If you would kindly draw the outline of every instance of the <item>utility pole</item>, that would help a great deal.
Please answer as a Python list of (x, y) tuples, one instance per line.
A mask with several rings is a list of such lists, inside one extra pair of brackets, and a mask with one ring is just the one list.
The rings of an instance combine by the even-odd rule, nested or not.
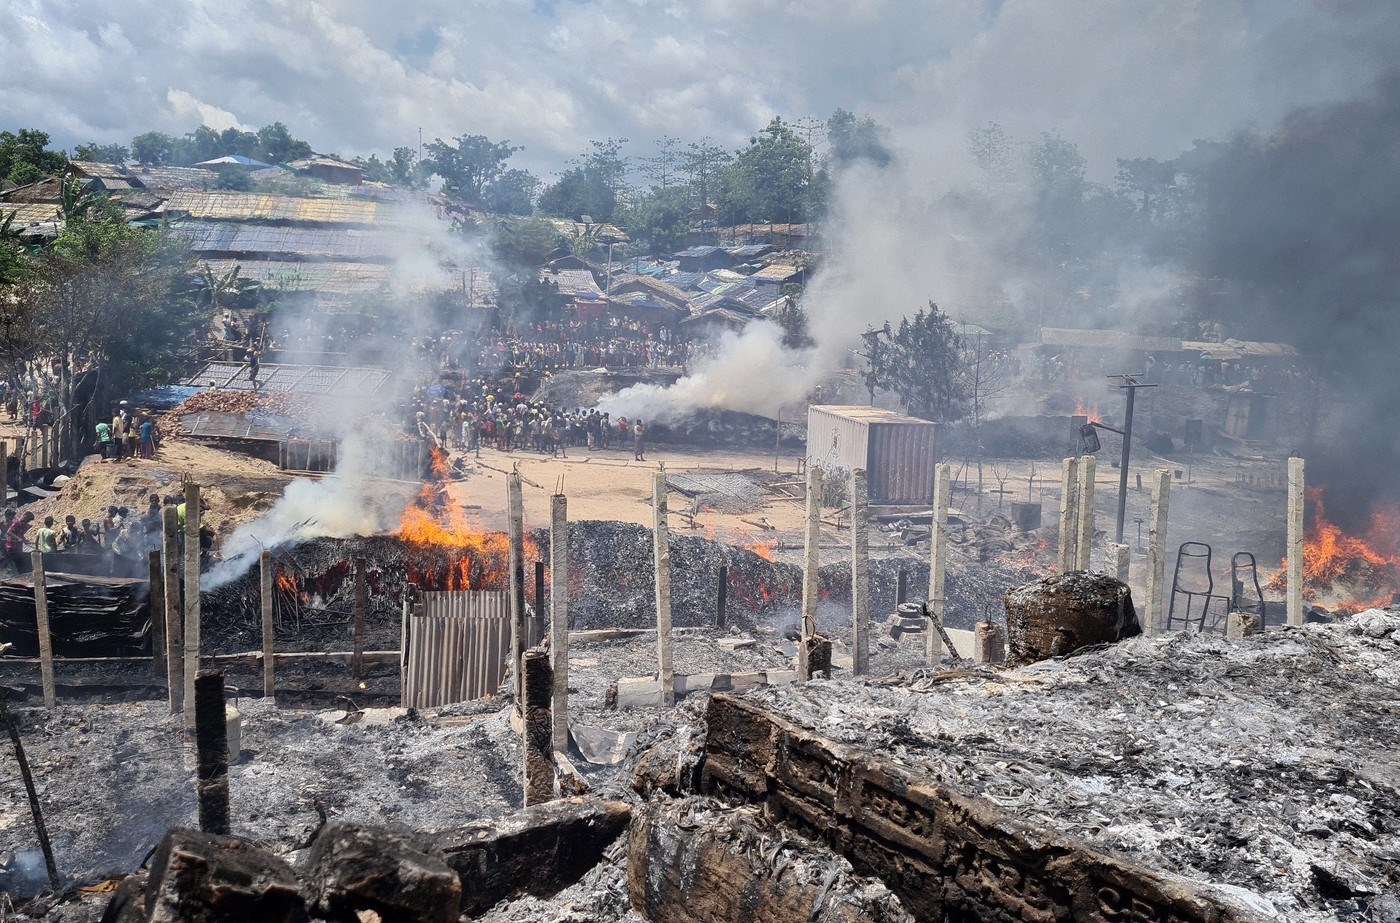
[(1136, 390), (1140, 388), (1156, 387), (1155, 384), (1138, 382), (1135, 375), (1121, 373), (1106, 377), (1120, 380), (1118, 387), (1126, 391), (1126, 408), (1124, 426), (1122, 432), (1122, 450), (1120, 464), (1119, 492), (1116, 523), (1115, 542), (1119, 544), (1123, 542), (1131, 440)]

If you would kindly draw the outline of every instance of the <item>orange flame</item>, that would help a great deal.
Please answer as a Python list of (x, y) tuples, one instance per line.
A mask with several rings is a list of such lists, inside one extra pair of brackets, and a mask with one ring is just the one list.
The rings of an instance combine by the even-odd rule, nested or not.
[(737, 530), (737, 535), (740, 540), (738, 543), (740, 547), (753, 553), (764, 560), (769, 561), (774, 561), (777, 544), (775, 540), (761, 540), (754, 537), (748, 528), (742, 527)]
[[(443, 590), (502, 589), (508, 584), (509, 542), (505, 533), (482, 531), (460, 503), (450, 497), (446, 489), (449, 471), (446, 454), (434, 446), (432, 450), (432, 474), (415, 500), (403, 513), (397, 535), (401, 541), (421, 549), (447, 553), (448, 563), (439, 565), (428, 563), (410, 563), (408, 578), (414, 584)], [(539, 556), (534, 542), (526, 536), (525, 553), (527, 558)]]
[[(1328, 602), (1331, 609), (1351, 614), (1367, 608), (1389, 605), (1400, 582), (1400, 509), (1386, 506), (1374, 512), (1363, 536), (1350, 535), (1326, 517), (1323, 487), (1307, 488), (1307, 498), (1313, 507), (1312, 524), (1305, 532), (1303, 557), (1304, 599)], [(1287, 590), (1287, 560), (1269, 580), (1268, 589), (1278, 592)]]
[(1076, 399), (1076, 403), (1074, 415), (1079, 416), (1085, 416), (1090, 423), (1099, 423), (1103, 422), (1101, 412), (1099, 408), (1096, 404), (1091, 407), (1084, 399)]

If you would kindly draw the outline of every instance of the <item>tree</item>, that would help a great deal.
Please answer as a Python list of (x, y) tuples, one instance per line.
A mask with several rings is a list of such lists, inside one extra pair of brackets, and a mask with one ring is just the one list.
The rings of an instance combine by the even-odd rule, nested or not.
[(424, 184), (426, 167), (418, 161), (417, 153), (412, 148), (404, 146), (395, 148), (389, 164), (389, 169), (394, 183), (412, 188), (418, 188)]
[(218, 179), (215, 184), (217, 189), (236, 191), (247, 191), (252, 189), (253, 181), (249, 169), (241, 165), (226, 168), (221, 171)]
[(984, 127), (969, 131), (969, 148), (975, 162), (984, 175), (985, 192), (990, 193), (995, 184), (1006, 181), (1009, 177), (1011, 162), (1011, 138), (997, 122), (990, 122)]
[(149, 131), (133, 137), (131, 145), (131, 156), (139, 164), (146, 166), (160, 166), (170, 164), (173, 159), (176, 140), (170, 135), (156, 131)]
[[(963, 415), (967, 398), (966, 383), (962, 378), (957, 339), (952, 323), (931, 300), (927, 311), (920, 309), (913, 318), (904, 317), (895, 332), (884, 337), (884, 342), (868, 351), (866, 380), (873, 393), (876, 388), (891, 391), (899, 397), (901, 406), (914, 416), (941, 422), (954, 421)], [(882, 330), (867, 335), (867, 340), (879, 342)]]
[(11, 369), (33, 361), (55, 362), (62, 371), (57, 394), (61, 442), (69, 446), (75, 419), (73, 369), (91, 366), (99, 384), (122, 391), (171, 380), (185, 356), (186, 347), (207, 322), (209, 312), (187, 297), (188, 251), (163, 229), (145, 230), (129, 226), (116, 210), (98, 204), (65, 222), (63, 231), (39, 259), (34, 276), (19, 289), (18, 297), (0, 299), (0, 360)]
[(0, 182), (16, 185), (26, 185), (62, 171), (67, 162), (67, 158), (63, 151), (47, 150), (50, 141), (48, 133), (34, 129), (22, 129), (17, 133), (6, 131), (0, 132)]
[(808, 316), (801, 303), (802, 286), (790, 283), (783, 286), (782, 290), (783, 302), (774, 318), (783, 330), (783, 345), (790, 349), (800, 349), (810, 347), (815, 343), (808, 330)]
[(879, 167), (887, 166), (894, 158), (884, 143), (885, 129), (868, 116), (858, 117), (844, 109), (838, 108), (826, 122), (826, 132), (832, 164), (839, 169), (861, 161), (867, 162)]
[(1154, 158), (1121, 159), (1117, 160), (1116, 186), (1126, 195), (1139, 198), (1139, 214), (1145, 223), (1153, 223), (1158, 217), (1159, 201), (1174, 184), (1177, 171), (1174, 161), (1159, 161)]
[(580, 220), (587, 215), (595, 223), (606, 223), (614, 220), (629, 165), (628, 159), (620, 153), (626, 139), (590, 140), (590, 149), (581, 157), (571, 162), (572, 166), (559, 176), (557, 181), (544, 189), (539, 198), (538, 208), (545, 213)]
[(497, 214), (528, 215), (534, 211), (534, 201), (541, 183), (539, 179), (527, 170), (517, 168), (505, 171), (484, 189), (483, 204), (487, 210)]
[(91, 141), (87, 144), (80, 144), (75, 146), (73, 159), (77, 161), (120, 164), (125, 162), (129, 154), (129, 147), (117, 143), (101, 145)]
[(713, 143), (712, 138), (704, 137), (698, 141), (690, 143), (685, 153), (681, 156), (678, 166), (680, 172), (686, 176), (695, 205), (700, 208), (712, 203), (717, 187), (717, 179), (732, 163), (733, 155)]
[(668, 136), (664, 136), (656, 142), (658, 150), (657, 156), (642, 160), (641, 172), (655, 187), (666, 191), (674, 183), (680, 168), (681, 156), (677, 149), (678, 139)]
[(532, 275), (543, 263), (548, 253), (560, 245), (560, 236), (552, 222), (545, 218), (501, 219), (493, 223), (492, 248), (497, 257), (510, 268)]
[(624, 211), (623, 224), (631, 238), (641, 243), (649, 252), (671, 254), (683, 246), (690, 224), (687, 192), (679, 187), (656, 188), (641, 196)]
[(255, 152), (250, 156), (267, 163), (275, 164), (284, 163), (309, 157), (313, 154), (313, 148), (306, 142), (292, 137), (286, 125), (279, 121), (258, 129), (256, 133), (256, 143)]
[[(16, 236), (12, 229), (14, 213), (10, 212), (0, 218), (0, 287), (7, 286), (24, 281), (32, 276), (34, 269), (34, 262), (29, 253)], [(4, 289), (0, 288), (0, 298), (5, 298)]]
[(780, 117), (775, 117), (764, 130), (751, 138), (748, 147), (741, 151), (726, 172), (728, 181), (726, 213), (739, 220), (802, 222), (816, 214), (819, 203), (812, 201), (813, 179), (810, 147)]
[(469, 204), (484, 208), (484, 190), (505, 171), (505, 164), (515, 152), (523, 148), (511, 146), (507, 141), (495, 142), (482, 135), (457, 136), (451, 144), (438, 139), (427, 145), (428, 155), (423, 162), (424, 167), (430, 174), (442, 177), (444, 193), (460, 198)]

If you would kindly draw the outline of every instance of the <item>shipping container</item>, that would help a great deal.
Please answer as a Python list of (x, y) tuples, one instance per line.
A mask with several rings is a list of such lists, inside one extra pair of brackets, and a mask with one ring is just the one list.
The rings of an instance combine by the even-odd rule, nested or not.
[(932, 504), (936, 462), (936, 424), (884, 409), (854, 405), (811, 405), (809, 409), (807, 436), (807, 462), (830, 472), (840, 472), (847, 477), (852, 469), (865, 468), (867, 475), (871, 502), (883, 504)]

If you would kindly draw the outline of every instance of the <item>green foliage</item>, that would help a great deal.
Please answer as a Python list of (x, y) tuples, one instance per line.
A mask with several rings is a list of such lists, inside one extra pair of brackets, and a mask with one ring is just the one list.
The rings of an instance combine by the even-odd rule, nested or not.
[(253, 188), (253, 179), (248, 168), (241, 166), (235, 166), (222, 169), (215, 185), (217, 189), (236, 191), (247, 191)]
[(893, 158), (884, 141), (885, 129), (868, 116), (858, 117), (846, 110), (838, 108), (825, 124), (831, 160), (835, 167), (840, 168), (862, 161), (881, 167), (888, 165)]
[(16, 133), (8, 131), (0, 131), (0, 182), (16, 185), (25, 185), (61, 171), (67, 163), (67, 158), (63, 151), (52, 151), (47, 149), (50, 140), (48, 133), (34, 129), (22, 129)]
[(180, 138), (156, 131), (145, 132), (134, 137), (131, 144), (131, 157), (140, 164), (150, 166), (169, 165), (186, 166), (225, 156), (244, 156), (269, 164), (283, 163), (311, 156), (313, 150), (307, 142), (292, 137), (287, 126), (279, 121), (252, 132), (230, 127), (221, 131), (202, 125)]
[(808, 316), (801, 303), (801, 285), (787, 284), (782, 288), (783, 304), (775, 318), (783, 330), (783, 345), (790, 349), (806, 348), (815, 344), (808, 330)]
[(873, 394), (876, 389), (891, 391), (899, 397), (901, 405), (912, 415), (931, 420), (944, 422), (957, 420), (964, 414), (969, 396), (960, 354), (960, 346), (951, 320), (930, 300), (927, 311), (920, 309), (912, 318), (904, 317), (895, 331), (891, 333), (888, 323), (883, 331), (875, 331), (866, 335), (867, 345), (865, 379)]
[(255, 159), (272, 164), (286, 163), (310, 157), (314, 152), (309, 143), (291, 136), (289, 129), (284, 123), (277, 121), (259, 129), (256, 133), (257, 142), (253, 153), (249, 155)]
[(133, 137), (131, 145), (131, 156), (139, 164), (145, 166), (161, 166), (170, 164), (173, 158), (176, 140), (170, 135), (156, 131), (148, 131)]
[(442, 177), (444, 193), (461, 199), (471, 205), (485, 208), (485, 192), (505, 171), (505, 165), (512, 155), (523, 148), (510, 145), (507, 141), (495, 142), (482, 135), (464, 135), (456, 138), (450, 144), (439, 138), (427, 145), (428, 156), (423, 160), (423, 166), (430, 174)]
[(590, 150), (541, 193), (538, 206), (543, 213), (579, 220), (588, 215), (594, 223), (606, 223), (614, 221), (619, 199), (629, 167), (629, 160), (620, 152), (627, 139), (590, 140)]
[(708, 136), (690, 144), (680, 158), (679, 170), (688, 180), (694, 204), (699, 207), (712, 203), (720, 184), (720, 178), (733, 162), (733, 154), (715, 145)]
[(727, 188), (722, 199), (722, 211), (727, 219), (757, 222), (803, 222), (816, 215), (821, 205), (814, 182), (812, 150), (809, 144), (797, 135), (781, 118), (775, 117), (763, 131), (751, 138), (748, 147), (739, 152), (733, 164), (726, 170)]
[(561, 244), (560, 236), (551, 222), (544, 218), (506, 218), (493, 223), (493, 250), (498, 258), (510, 268), (533, 275), (536, 269), (544, 262), (546, 255)]
[(669, 188), (656, 188), (641, 196), (623, 212), (622, 222), (630, 237), (641, 244), (647, 252), (670, 254), (683, 247), (689, 227), (689, 196), (683, 188), (673, 186)]
[(125, 162), (130, 152), (127, 146), (115, 143), (102, 145), (95, 142), (75, 145), (73, 159), (77, 161), (120, 164)]
[[(13, 231), (13, 212), (0, 219), (0, 286), (12, 285), (29, 279), (34, 271), (34, 261), (28, 251), (18, 240)], [(3, 289), (0, 289), (0, 298), (3, 298)]]
[(1011, 150), (1011, 137), (997, 122), (989, 122), (987, 126), (969, 131), (969, 148), (975, 162), (984, 175), (985, 189), (990, 192), (994, 185), (1009, 181), (1012, 161)]
[(539, 179), (527, 170), (521, 169), (511, 169), (505, 171), (484, 189), (483, 206), (492, 213), (526, 216), (534, 211), (534, 199), (541, 184)]

